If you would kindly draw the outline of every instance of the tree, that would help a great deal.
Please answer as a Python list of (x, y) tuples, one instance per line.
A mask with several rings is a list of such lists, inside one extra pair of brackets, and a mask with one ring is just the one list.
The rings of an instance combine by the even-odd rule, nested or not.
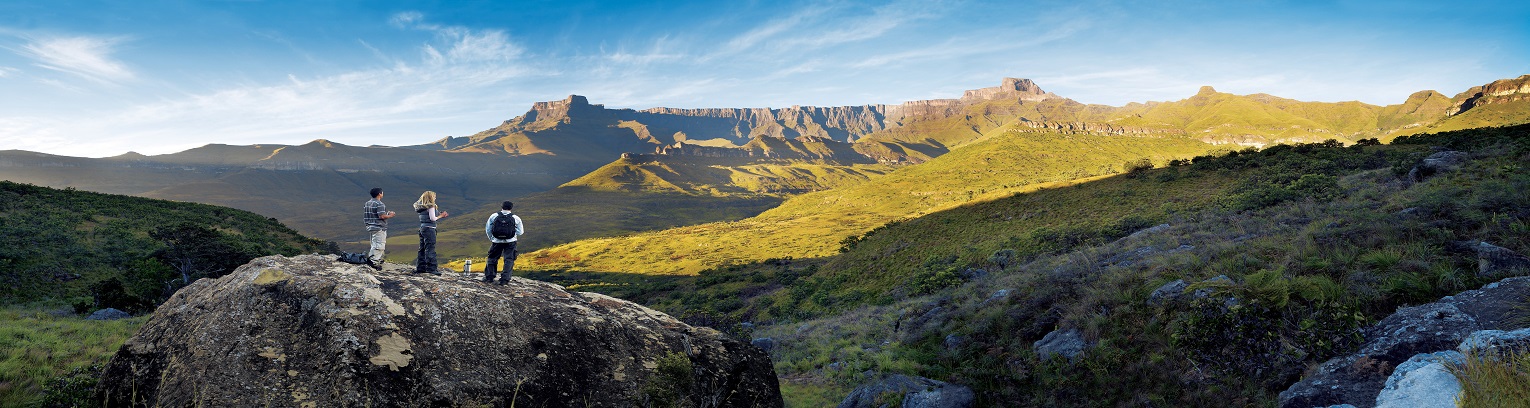
[(156, 258), (176, 271), (181, 275), (179, 285), (174, 285), (174, 280), (167, 282), (167, 286), (184, 286), (190, 284), (195, 278), (223, 276), (256, 256), (243, 250), (228, 242), (232, 240), (219, 232), (208, 227), (186, 223), (165, 227), (159, 227), (149, 233), (151, 237), (163, 243), (167, 247), (156, 254)]

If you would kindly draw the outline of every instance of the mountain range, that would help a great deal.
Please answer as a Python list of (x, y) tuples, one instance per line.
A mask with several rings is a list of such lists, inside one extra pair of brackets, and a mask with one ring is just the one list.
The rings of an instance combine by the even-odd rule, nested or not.
[[(209, 145), (177, 153), (149, 156), (132, 153), (97, 160), (12, 150), (0, 152), (0, 179), (33, 184), (230, 206), (273, 217), (312, 237), (354, 243), (362, 238), (355, 213), (370, 187), (384, 186), (396, 208), (403, 208), (419, 191), (436, 190), (443, 207), (461, 214), (489, 212), (505, 199), (516, 199), (540, 231), (557, 233), (528, 237), (530, 249), (583, 238), (741, 219), (764, 212), (792, 196), (857, 184), (932, 160), (962, 146), (995, 138), (997, 134), (1088, 135), (1107, 145), (1119, 140), (1168, 140), (1205, 146), (1178, 152), (1181, 157), (1212, 149), (1327, 140), (1352, 142), (1365, 138), (1389, 139), (1406, 134), (1530, 121), (1524, 108), (1530, 76), (1491, 82), (1451, 97), (1432, 91), (1417, 92), (1399, 105), (1379, 106), (1355, 102), (1301, 102), (1263, 94), (1231, 95), (1205, 87), (1195, 95), (1179, 101), (1135, 103), (1120, 107), (1084, 104), (1045, 91), (1028, 79), (1005, 78), (999, 86), (966, 91), (960, 98), (835, 107), (796, 106), (778, 109), (610, 109), (579, 96), (535, 104), (526, 113), (477, 134), (410, 146), (348, 146), (320, 139), (303, 145)], [(1113, 156), (1109, 161), (1149, 157), (1166, 162), (1169, 156), (1143, 151)], [(670, 206), (676, 210), (646, 222), (625, 222)], [(460, 255), (476, 253), (469, 233), (459, 240)], [(576, 217), (592, 208), (619, 208), (602, 217)], [(449, 219), (445, 227), (466, 229), (477, 220)], [(553, 209), (557, 218), (536, 218), (537, 209)]]

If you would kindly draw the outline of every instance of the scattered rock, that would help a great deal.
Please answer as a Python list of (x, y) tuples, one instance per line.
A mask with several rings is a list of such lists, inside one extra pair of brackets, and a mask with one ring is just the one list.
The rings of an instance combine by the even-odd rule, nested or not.
[(757, 347), (766, 352), (774, 351), (772, 350), (776, 347), (776, 343), (773, 338), (767, 337), (762, 338), (757, 338), (752, 340), (751, 344)]
[(1133, 233), (1125, 237), (1128, 239), (1135, 239), (1161, 232), (1167, 230), (1171, 227), (1170, 224), (1165, 223), (1146, 228)]
[(1469, 334), (1482, 328), (1473, 316), (1464, 312), (1453, 303), (1437, 302), (1413, 307), (1403, 307), (1368, 330), (1366, 336), (1367, 342), (1361, 349), (1360, 354), (1387, 361), (1395, 365), (1403, 362), (1417, 354), (1452, 349)]
[(1101, 267), (1114, 266), (1125, 267), (1129, 267), (1147, 257), (1159, 252), (1154, 246), (1145, 246), (1128, 252), (1117, 254), (1099, 263)]
[(847, 396), (837, 407), (842, 408), (878, 408), (885, 407), (889, 395), (903, 394), (899, 407), (906, 408), (965, 408), (973, 406), (976, 396), (970, 388), (921, 377), (917, 377), (894, 374), (885, 377), (878, 381), (858, 387)]
[(113, 308), (104, 308), (93, 313), (86, 318), (88, 320), (115, 320), (133, 317), (129, 313)]
[(987, 276), (989, 272), (986, 270), (978, 268), (965, 268), (960, 273), (961, 278), (965, 281), (975, 280), (983, 278)]
[(1444, 351), (1433, 353), (1418, 354), (1397, 367), (1393, 373), (1386, 381), (1385, 385), (1376, 397), (1376, 408), (1454, 407), (1463, 387), (1459, 380), (1444, 364), (1461, 364), (1465, 362), (1464, 355), (1455, 351)]
[(969, 340), (964, 336), (952, 334), (947, 336), (943, 341), (943, 345), (946, 350), (951, 351), (957, 350), (966, 344)]
[(1455, 170), (1470, 159), (1469, 153), (1458, 151), (1443, 151), (1432, 154), (1424, 159), (1421, 163), (1410, 170), (1408, 174), (1408, 179), (1414, 182), (1419, 182), (1436, 174)]
[(628, 406), (646, 384), (675, 390), (686, 384), (653, 383), (667, 377), (655, 375), (677, 355), (690, 364), (692, 401), (716, 395), (726, 396), (723, 406), (783, 406), (776, 377), (768, 354), (713, 329), (688, 325), (668, 315), (621, 299), (593, 293), (570, 292), (554, 284), (516, 278), (501, 287), (450, 274), (440, 276), (413, 274), (410, 266), (387, 264), (381, 271), (333, 261), (333, 256), (304, 255), (293, 257), (272, 256), (255, 259), (222, 278), (199, 280), (173, 295), (118, 351), (105, 368), (93, 399), (107, 406), (509, 406)]
[(1055, 355), (1060, 355), (1074, 361), (1084, 350), (1088, 345), (1080, 331), (1076, 329), (1069, 329), (1065, 330), (1055, 330), (1033, 344), (1034, 350), (1043, 361)]
[(1006, 299), (1013, 293), (1014, 289), (1002, 289), (997, 291), (992, 295), (979, 304), (978, 307), (982, 307), (986, 306), (991, 303), (1001, 301)]
[(1456, 349), (1460, 354), (1473, 354), (1496, 359), (1508, 355), (1519, 355), (1530, 351), (1530, 328), (1524, 328), (1512, 331), (1492, 330), (1483, 330), (1475, 332), (1468, 336)]
[(1436, 302), (1414, 307), (1404, 307), (1365, 331), (1366, 342), (1357, 353), (1330, 359), (1300, 381), (1280, 393), (1279, 406), (1283, 408), (1305, 408), (1338, 404), (1349, 404), (1363, 408), (1373, 407), (1378, 394), (1394, 369), (1416, 355), (1464, 347), (1468, 336), (1477, 336), (1481, 339), (1495, 338), (1491, 331), (1478, 334), (1481, 329), (1501, 329), (1511, 324), (1515, 305), (1521, 304), (1524, 294), (1530, 291), (1530, 277), (1515, 277), (1488, 284), (1483, 288), (1445, 297)]
[(1209, 297), (1216, 291), (1213, 287), (1222, 287), (1235, 285), (1235, 283), (1232, 279), (1225, 275), (1219, 275), (1215, 277), (1201, 282), (1201, 286), (1213, 286), (1211, 287), (1203, 287), (1194, 291), (1193, 296), (1197, 299), (1203, 299)]
[(1509, 273), (1515, 270), (1530, 269), (1530, 258), (1508, 249), (1485, 242), (1479, 242), (1471, 247), (1477, 254), (1479, 270), (1477, 274), (1480, 277), (1487, 277)]
[(1172, 282), (1167, 283), (1154, 290), (1147, 301), (1147, 304), (1155, 306), (1177, 299), (1184, 292), (1188, 285), (1183, 279), (1179, 279)]

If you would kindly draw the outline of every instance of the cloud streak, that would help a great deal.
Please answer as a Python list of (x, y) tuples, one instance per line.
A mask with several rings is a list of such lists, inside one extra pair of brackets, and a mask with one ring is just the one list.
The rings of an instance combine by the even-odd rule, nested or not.
[(32, 39), (16, 52), (21, 55), (35, 60), (35, 66), (74, 75), (103, 84), (115, 84), (134, 79), (136, 74), (125, 65), (112, 57), (116, 46), (124, 40), (117, 38), (112, 38), (81, 36)]
[[(401, 145), (421, 143), (446, 134), (437, 133), (476, 110), (502, 109), (513, 94), (505, 89), (517, 80), (542, 74), (517, 59), (524, 51), (502, 31), (469, 29), (451, 26), (429, 26), (436, 39), (420, 46), (417, 59), (391, 59), (391, 65), (318, 77), (288, 76), (284, 82), (230, 87), (137, 105), (126, 109), (88, 114), (89, 120), (63, 120), (39, 117), (0, 117), (0, 142), (23, 144), (23, 148), (52, 147), (40, 150), (87, 156), (115, 155), (129, 149), (148, 154), (169, 153), (211, 142), (296, 144), (319, 137), (356, 145)], [(105, 59), (91, 59), (89, 55), (103, 55), (100, 43), (54, 42), (37, 45), (39, 59), (47, 55), (52, 66), (69, 66), (72, 73), (102, 79), (130, 79), (132, 74)], [(103, 135), (91, 144), (63, 143), (70, 135)], [(481, 130), (495, 122), (473, 120), (469, 129)], [(144, 140), (178, 140), (157, 146), (145, 146)], [(423, 27), (419, 17), (401, 19)], [(197, 133), (166, 138), (171, 134), (192, 130)], [(67, 50), (97, 50), (93, 53), (72, 53)], [(362, 42), (367, 52), (380, 52)]]

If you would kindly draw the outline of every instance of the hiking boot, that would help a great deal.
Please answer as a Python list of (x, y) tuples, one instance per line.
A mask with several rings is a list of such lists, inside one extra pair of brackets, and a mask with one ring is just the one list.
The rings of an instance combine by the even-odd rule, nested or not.
[(496, 285), (503, 286), (508, 284), (508, 280), (499, 280), (495, 282)]
[(479, 280), (482, 282), (485, 283), (493, 283), (495, 278), (491, 277), (485, 277)]
[(369, 259), (366, 265), (367, 265), (371, 267), (375, 270), (380, 271), (382, 270), (382, 266), (380, 264), (370, 260)]

